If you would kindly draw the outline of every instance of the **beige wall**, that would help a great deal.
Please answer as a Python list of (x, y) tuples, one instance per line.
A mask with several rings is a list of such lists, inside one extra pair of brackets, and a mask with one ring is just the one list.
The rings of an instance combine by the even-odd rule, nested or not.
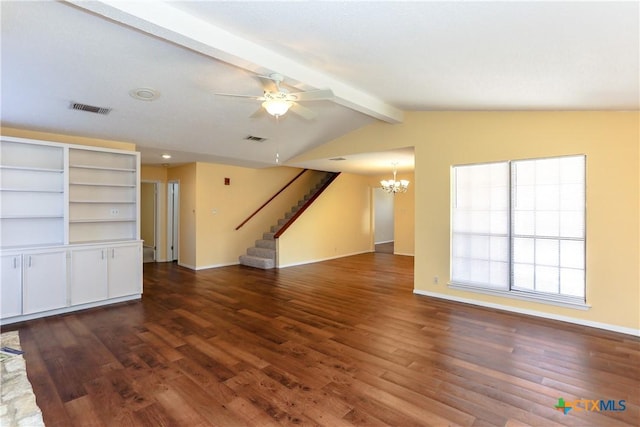
[(161, 262), (167, 260), (167, 201), (167, 178), (168, 168), (161, 166), (142, 165), (141, 170), (141, 181), (158, 183), (158, 204), (157, 227), (159, 232), (157, 236), (156, 249), (156, 260)]
[(197, 163), (193, 163), (185, 165), (169, 168), (167, 171), (167, 181), (179, 181), (179, 235), (178, 264), (191, 268), (196, 268), (197, 264), (197, 223), (196, 219), (197, 199)]
[(1, 131), (2, 135), (16, 137), (47, 141), (100, 147), (125, 150), (135, 151), (136, 147), (133, 143), (84, 137), (75, 136), (51, 133), (27, 130), (14, 128), (2, 127)]
[(156, 245), (155, 238), (155, 213), (155, 184), (148, 182), (142, 182), (140, 190), (140, 234), (144, 245), (152, 247)]
[[(255, 169), (211, 163), (198, 163), (196, 188), (197, 206), (197, 257), (196, 268), (207, 268), (238, 263), (238, 257), (246, 252), (247, 248), (254, 245), (254, 241), (258, 239), (301, 197), (301, 184), (309, 185), (308, 181), (318, 177), (313, 173), (306, 173), (297, 181), (264, 209), (238, 230), (234, 230), (244, 220), (300, 172), (300, 169), (281, 167)], [(230, 185), (224, 185), (224, 178), (230, 178)]]
[[(640, 330), (640, 177), (640, 112), (413, 112), (405, 114), (405, 122), (398, 125), (376, 123), (333, 141), (294, 160), (321, 158), (371, 151), (373, 145), (377, 151), (414, 145), (416, 158), (415, 177), (415, 290), (421, 292), (468, 300), (487, 305), (498, 305), (518, 311), (536, 313), (558, 318), (566, 318), (595, 326), (604, 325), (635, 331)], [(446, 284), (450, 276), (450, 167), (455, 164), (564, 155), (569, 154), (587, 154), (587, 302), (592, 308), (586, 311), (449, 289)], [(435, 276), (439, 277), (439, 284), (432, 284)]]
[(344, 173), (338, 177), (304, 213), (286, 231), (278, 240), (278, 263), (279, 267), (301, 264), (372, 251), (371, 193), (369, 183), (370, 177)]

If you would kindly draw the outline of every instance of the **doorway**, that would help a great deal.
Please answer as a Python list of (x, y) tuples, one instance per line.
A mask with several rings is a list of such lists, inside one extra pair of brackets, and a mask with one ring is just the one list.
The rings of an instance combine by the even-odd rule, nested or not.
[(167, 261), (171, 262), (179, 259), (179, 181), (168, 181), (167, 206)]
[(394, 195), (387, 192), (380, 188), (374, 188), (374, 238), (375, 252), (388, 253), (394, 254)]

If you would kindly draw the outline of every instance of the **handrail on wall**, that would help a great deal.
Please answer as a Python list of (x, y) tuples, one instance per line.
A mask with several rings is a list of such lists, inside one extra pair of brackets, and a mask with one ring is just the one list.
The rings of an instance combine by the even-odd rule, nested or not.
[(329, 185), (340, 175), (340, 171), (331, 175), (331, 176), (317, 192), (308, 200), (306, 202), (274, 235), (274, 239), (278, 239), (287, 229), (291, 224), (296, 221), (299, 216), (310, 206)]
[(266, 206), (281, 193), (295, 181), (303, 174), (309, 169), (304, 169), (299, 173), (291, 180), (270, 198), (262, 205), (241, 223), (234, 230), (238, 230), (252, 218), (261, 210)]

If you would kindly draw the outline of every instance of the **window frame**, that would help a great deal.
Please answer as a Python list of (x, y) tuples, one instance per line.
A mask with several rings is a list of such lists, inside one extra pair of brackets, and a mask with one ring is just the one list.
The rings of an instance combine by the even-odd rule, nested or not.
[[(450, 276), (449, 288), (528, 301), (541, 302), (547, 304), (585, 310), (591, 308), (587, 301), (587, 158), (586, 154), (572, 154), (567, 155), (484, 162), (452, 165), (450, 171), (450, 195), (451, 199), (450, 208)], [(583, 206), (582, 219), (584, 220), (582, 238), (574, 239), (582, 242), (583, 246), (582, 283), (583, 296), (575, 296), (558, 293), (550, 293), (519, 288), (514, 285), (514, 210), (514, 185), (513, 181), (514, 165), (520, 162), (559, 159), (569, 157), (580, 157), (583, 163), (582, 169), (583, 175), (581, 183), (583, 187)], [(508, 245), (507, 255), (508, 261), (508, 286), (504, 289), (462, 282), (454, 280), (454, 235), (459, 233), (454, 230), (454, 216), (456, 203), (458, 196), (456, 177), (456, 168), (472, 166), (502, 164), (507, 164), (507, 175), (506, 180), (507, 190), (507, 213)], [(566, 239), (559, 235), (557, 239), (559, 243)]]

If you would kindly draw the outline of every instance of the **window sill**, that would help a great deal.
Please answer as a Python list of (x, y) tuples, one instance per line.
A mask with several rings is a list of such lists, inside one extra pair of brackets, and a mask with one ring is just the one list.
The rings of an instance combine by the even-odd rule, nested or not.
[(588, 310), (592, 307), (584, 302), (576, 301), (571, 301), (556, 299), (539, 295), (532, 294), (521, 291), (506, 291), (490, 289), (457, 283), (449, 283), (448, 286), (451, 289), (466, 291), (507, 298), (533, 302), (580, 310)]

